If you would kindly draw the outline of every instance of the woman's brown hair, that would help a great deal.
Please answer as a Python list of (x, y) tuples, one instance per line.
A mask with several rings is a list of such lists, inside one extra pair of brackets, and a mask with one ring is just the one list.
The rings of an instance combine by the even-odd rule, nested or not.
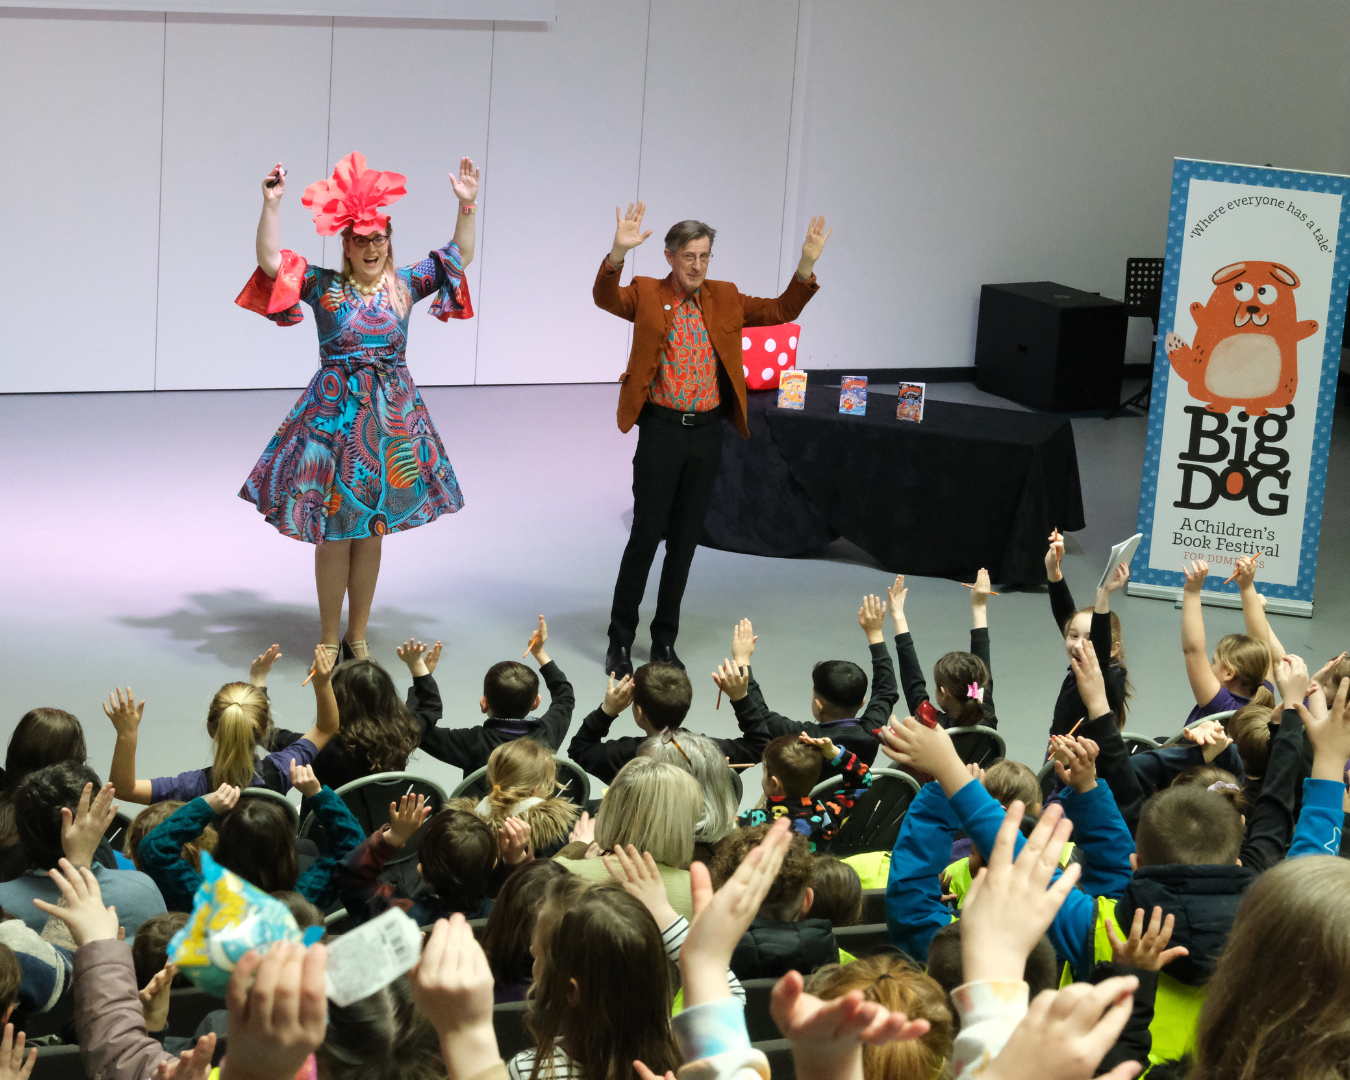
[(1263, 684), (1270, 666), (1270, 652), (1265, 643), (1253, 637), (1243, 634), (1229, 634), (1220, 639), (1215, 649), (1215, 659), (1234, 670), (1236, 687), (1242, 695), (1250, 698), (1250, 704), (1271, 707), (1275, 704), (1273, 694)]
[(368, 763), (372, 772), (401, 771), (406, 767), (408, 757), (420, 744), (421, 728), (402, 700), (390, 676), (381, 665), (371, 659), (357, 659), (340, 664), (333, 673), (332, 684), (341, 724), (337, 738), (338, 742), (354, 751)]
[(1208, 990), (1201, 1014), (1192, 1066), (1186, 1080), (1254, 1080), (1275, 1077), (1303, 1080), (1344, 1077), (1350, 1056), (1350, 862), (1334, 856), (1312, 856), (1278, 864), (1258, 877), (1244, 895)]
[(510, 875), (499, 890), (488, 918), (482, 942), (496, 986), (503, 987), (530, 981), (532, 968), (530, 946), (539, 912), (545, 901), (553, 881), (561, 875), (580, 881), (558, 862), (552, 859), (536, 859)]
[(255, 752), (259, 744), (265, 745), (272, 731), (269, 697), (264, 690), (239, 681), (224, 685), (214, 696), (208, 709), (207, 729), (214, 743), (214, 752), (211, 782), (213, 789), (225, 783), (242, 788), (251, 786), (256, 771)]
[(300, 876), (293, 823), (285, 810), (269, 798), (242, 796), (237, 804), (220, 819), (215, 855), (218, 863), (266, 892), (293, 891)]
[(969, 652), (952, 651), (940, 657), (934, 666), (933, 673), (935, 687), (943, 689), (955, 706), (955, 712), (948, 712), (957, 726), (969, 726), (982, 724), (985, 718), (984, 704), (981, 699), (969, 696), (969, 687), (973, 684), (984, 690), (989, 689), (990, 675), (987, 667), (980, 658)]
[(860, 958), (846, 965), (829, 965), (818, 970), (808, 981), (807, 991), (825, 1000), (836, 1000), (855, 990), (861, 990), (867, 1000), (879, 1003), (887, 1009), (902, 1011), (911, 1019), (927, 1019), (931, 1025), (928, 1033), (918, 1039), (863, 1047), (863, 1080), (935, 1080), (940, 1076), (952, 1049), (954, 1037), (952, 1015), (942, 986), (907, 959), (894, 954)]
[[(539, 920), (543, 958), (541, 974), (534, 987), (534, 1008), (524, 1022), (537, 1048), (533, 1080), (547, 1078), (555, 1046), (560, 1040), (586, 1080), (631, 1080), (634, 1059), (642, 1061), (659, 1076), (679, 1068), (682, 1062), (670, 1026), (674, 979), (656, 922), (642, 903), (618, 888), (594, 887), (575, 897), (553, 918)], [(556, 898), (571, 890), (559, 879), (550, 888), (545, 910), (555, 912)], [(572, 1003), (572, 979), (577, 983), (577, 1001)]]
[(67, 761), (85, 765), (88, 756), (82, 725), (74, 715), (56, 708), (39, 707), (28, 711), (17, 723), (10, 737), (5, 758), (4, 788), (0, 792), (0, 850), (19, 844), (12, 800), (13, 792), (27, 775), (49, 765)]

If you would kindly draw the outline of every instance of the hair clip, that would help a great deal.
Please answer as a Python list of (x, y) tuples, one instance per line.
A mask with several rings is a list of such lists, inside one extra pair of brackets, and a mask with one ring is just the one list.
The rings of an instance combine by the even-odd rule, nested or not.
[(692, 761), (687, 754), (675, 739), (674, 735), (668, 727), (661, 731), (660, 737), (663, 745), (668, 744), (673, 744), (692, 768)]
[(1208, 786), (1207, 790), (1213, 792), (1221, 792), (1226, 790), (1230, 790), (1241, 793), (1242, 789), (1239, 785), (1222, 781), (1218, 781)]
[(979, 701), (982, 705), (984, 698), (984, 688), (976, 682), (973, 682), (967, 686), (967, 697)]

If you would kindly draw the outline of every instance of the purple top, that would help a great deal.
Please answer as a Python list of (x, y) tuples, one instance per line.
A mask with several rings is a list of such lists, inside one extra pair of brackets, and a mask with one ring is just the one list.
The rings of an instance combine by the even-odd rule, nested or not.
[[(291, 762), (310, 766), (319, 751), (315, 744), (306, 738), (301, 738), (268, 756), (262, 762), (272, 762), (276, 774), (269, 777), (271, 770), (256, 769), (251, 786), (266, 787), (284, 794), (291, 789), (289, 775)], [(172, 799), (186, 802), (209, 794), (216, 789), (210, 783), (210, 769), (198, 769), (172, 776), (151, 779), (151, 803)]]
[[(1195, 705), (1186, 719), (1185, 726), (1189, 726), (1213, 714), (1241, 709), (1250, 703), (1251, 698), (1236, 694), (1221, 686), (1215, 696), (1205, 705)], [(1274, 694), (1276, 690), (1269, 681), (1263, 681), (1263, 685)]]

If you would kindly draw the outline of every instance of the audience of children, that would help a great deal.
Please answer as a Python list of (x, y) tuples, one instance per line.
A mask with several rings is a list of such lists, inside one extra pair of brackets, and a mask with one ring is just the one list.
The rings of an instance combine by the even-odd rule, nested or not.
[[(1341, 1007), (1350, 997), (1350, 866), (1339, 860), (1350, 744), (1350, 664), (1343, 653), (1312, 674), (1271, 632), (1248, 559), (1236, 567), (1247, 633), (1228, 636), (1207, 656), (1198, 594), (1208, 567), (1188, 566), (1182, 618), (1184, 658), (1196, 703), (1178, 744), (1131, 755), (1119, 735), (1129, 690), (1119, 621), (1109, 604), (1129, 576), (1120, 566), (1089, 609), (1077, 612), (1059, 571), (1057, 533), (1046, 558), (1053, 607), (1072, 667), (1054, 708), (1049, 748), (1059, 788), (1048, 801), (1029, 767), (1003, 760), (985, 770), (963, 764), (945, 728), (995, 722), (987, 624), (988, 575), (976, 577), (971, 651), (938, 660), (932, 706), (904, 616), (905, 579), (888, 590), (907, 705), (937, 723), (883, 716), (897, 697), (876, 596), (858, 614), (873, 651), (872, 698), (860, 719), (869, 680), (848, 660), (817, 665), (809, 725), (770, 714), (748, 668), (756, 640), (748, 620), (735, 627), (732, 656), (713, 677), (734, 707), (743, 738), (719, 741), (683, 730), (693, 689), (682, 669), (653, 663), (610, 687), (568, 752), (609, 785), (593, 822), (559, 794), (555, 754), (570, 720), (572, 690), (545, 652), (544, 620), (531, 644), (554, 704), (538, 721), (538, 678), (521, 664), (496, 664), (484, 684), (482, 727), (443, 730), (433, 669), (440, 653), (411, 640), (399, 650), (415, 681), (405, 706), (385, 670), (367, 657), (333, 667), (327, 648), (315, 650), (317, 724), (303, 736), (274, 730), (264, 683), (277, 647), (257, 658), (249, 682), (224, 686), (208, 712), (213, 765), (173, 777), (136, 779), (135, 748), (144, 703), (119, 690), (105, 707), (118, 735), (107, 786), (87, 766), (80, 722), (55, 708), (30, 710), (11, 737), (0, 801), (0, 854), (24, 869), (0, 885), (0, 1006), (20, 1021), (72, 999), (84, 1067), (101, 1080), (206, 1080), (218, 1033), (229, 1037), (220, 1080), (355, 1080), (369, 1076), (510, 1080), (740, 1080), (769, 1070), (746, 1030), (740, 978), (778, 977), (771, 1010), (803, 1080), (1133, 1076), (1146, 1066), (1161, 1080), (1339, 1076), (1350, 1053)], [(345, 1008), (325, 1002), (325, 947), (280, 946), (239, 960), (226, 1005), (192, 1040), (163, 1039), (174, 974), (166, 949), (194, 902), (201, 851), (288, 904), (301, 926), (320, 926), (324, 909), (347, 908), (334, 933), (398, 906), (429, 931), (417, 968)], [(885, 917), (894, 951), (850, 957), (833, 933), (862, 919), (862, 880), (826, 849), (867, 783), (876, 747), (926, 782), (908, 808), (889, 859)], [(369, 837), (325, 782), (401, 769), (417, 747), (487, 771), (488, 794), (431, 809), (422, 795), (406, 795)], [(324, 853), (302, 872), (292, 814), (256, 786), (283, 793), (294, 785), (325, 825)], [(527, 999), (530, 1048), (503, 1063), (492, 1028), (492, 1005)], [(116, 811), (113, 796), (148, 803), (121, 841), (134, 870), (99, 861)], [(763, 757), (765, 805), (737, 819), (733, 763)], [(0, 1073), (26, 1080), (34, 1062), (11, 1024), (0, 1041)], [(381, 877), (415, 836), (417, 879), (404, 889)], [(606, 740), (610, 723), (631, 703), (642, 736)], [(838, 776), (838, 791), (822, 801), (808, 798), (821, 775)], [(487, 917), (482, 949), (465, 920)]]

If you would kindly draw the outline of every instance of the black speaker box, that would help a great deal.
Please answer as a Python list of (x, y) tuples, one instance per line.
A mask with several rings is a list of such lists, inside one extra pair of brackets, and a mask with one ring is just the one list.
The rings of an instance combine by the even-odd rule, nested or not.
[(982, 285), (975, 352), (976, 384), (979, 389), (1045, 411), (1072, 411), (1114, 408), (1120, 401), (1127, 322), (1123, 303), (1049, 281)]

